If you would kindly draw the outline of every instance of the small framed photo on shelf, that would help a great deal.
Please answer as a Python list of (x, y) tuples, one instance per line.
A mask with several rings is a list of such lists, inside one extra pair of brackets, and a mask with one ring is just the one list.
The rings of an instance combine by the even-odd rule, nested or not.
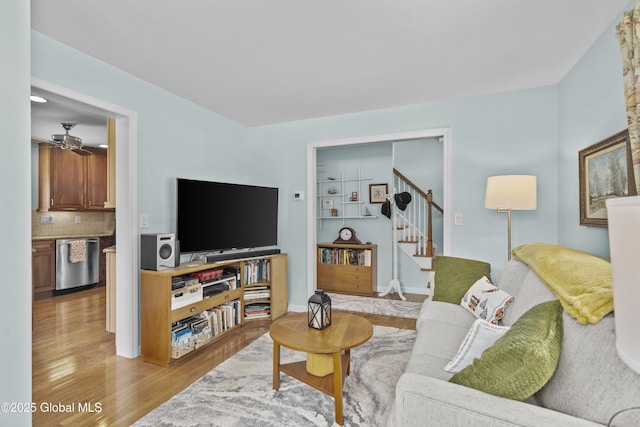
[(351, 193), (350, 201), (353, 202), (357, 202), (358, 200), (358, 192), (355, 191)]
[(609, 198), (623, 197), (636, 195), (636, 191), (628, 130), (623, 130), (591, 146), (579, 151), (579, 181), (580, 225), (604, 227), (608, 226), (607, 214), (605, 201)]
[(386, 196), (388, 193), (388, 184), (369, 184), (370, 196), (370, 203), (384, 203), (386, 200)]
[(325, 209), (332, 209), (334, 208), (334, 204), (333, 200), (323, 200), (322, 204), (322, 208)]
[(331, 216), (333, 217), (337, 217), (338, 215), (338, 210), (334, 208), (332, 209), (331, 210)]

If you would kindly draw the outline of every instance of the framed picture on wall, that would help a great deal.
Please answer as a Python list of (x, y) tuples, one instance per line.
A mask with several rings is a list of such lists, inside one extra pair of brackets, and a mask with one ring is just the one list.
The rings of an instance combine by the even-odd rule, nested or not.
[(388, 184), (369, 184), (370, 196), (370, 203), (384, 203), (386, 200), (386, 196), (388, 193)]
[(610, 198), (624, 197), (636, 194), (628, 130), (623, 130), (591, 146), (579, 151), (579, 179), (580, 225), (604, 227), (608, 227), (606, 206), (605, 201)]

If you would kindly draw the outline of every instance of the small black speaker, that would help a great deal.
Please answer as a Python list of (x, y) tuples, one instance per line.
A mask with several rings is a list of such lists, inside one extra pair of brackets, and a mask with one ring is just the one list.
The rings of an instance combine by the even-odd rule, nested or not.
[(180, 253), (181, 255), (180, 248), (180, 242), (179, 240), (175, 240), (175, 260), (174, 267), (178, 267), (180, 264)]
[(179, 263), (179, 251), (177, 255), (175, 235), (172, 233), (159, 233), (155, 234), (141, 234), (141, 269), (154, 270), (158, 271), (173, 268)]

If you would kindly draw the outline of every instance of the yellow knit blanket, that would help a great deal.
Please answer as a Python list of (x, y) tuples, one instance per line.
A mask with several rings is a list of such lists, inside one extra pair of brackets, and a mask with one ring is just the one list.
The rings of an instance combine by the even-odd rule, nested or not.
[(560, 246), (540, 243), (521, 245), (512, 251), (514, 257), (529, 266), (557, 297), (565, 310), (581, 324), (596, 323), (613, 310), (613, 300), (612, 271), (610, 262), (599, 257), (580, 251)]

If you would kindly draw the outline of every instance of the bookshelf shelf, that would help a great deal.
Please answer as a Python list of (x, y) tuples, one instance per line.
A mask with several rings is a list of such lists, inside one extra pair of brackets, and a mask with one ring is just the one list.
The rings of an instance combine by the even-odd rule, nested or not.
[[(175, 268), (161, 271), (141, 270), (141, 348), (144, 361), (163, 366), (169, 366), (178, 359), (194, 351), (210, 346), (227, 333), (242, 326), (244, 322), (256, 320), (274, 320), (288, 311), (287, 271), (287, 254), (279, 254), (261, 257), (231, 260), (207, 264), (198, 261), (185, 263)], [(251, 308), (249, 317), (245, 313), (247, 307)]]
[[(320, 229), (322, 229), (324, 220), (342, 220), (343, 224), (346, 219), (372, 219), (378, 217), (374, 215), (366, 215), (365, 201), (367, 196), (363, 183), (366, 181), (372, 181), (372, 178), (362, 177), (359, 166), (357, 172), (357, 176), (353, 177), (345, 177), (343, 172), (340, 177), (335, 179), (321, 179), (317, 180), (317, 189), (318, 209), (317, 218), (320, 222)], [(336, 193), (329, 193), (330, 189)], [(356, 200), (350, 199), (355, 196)]]
[(373, 244), (367, 245), (351, 245), (327, 243), (319, 243), (317, 247), (317, 288), (332, 292), (370, 296), (377, 292), (377, 245)]

